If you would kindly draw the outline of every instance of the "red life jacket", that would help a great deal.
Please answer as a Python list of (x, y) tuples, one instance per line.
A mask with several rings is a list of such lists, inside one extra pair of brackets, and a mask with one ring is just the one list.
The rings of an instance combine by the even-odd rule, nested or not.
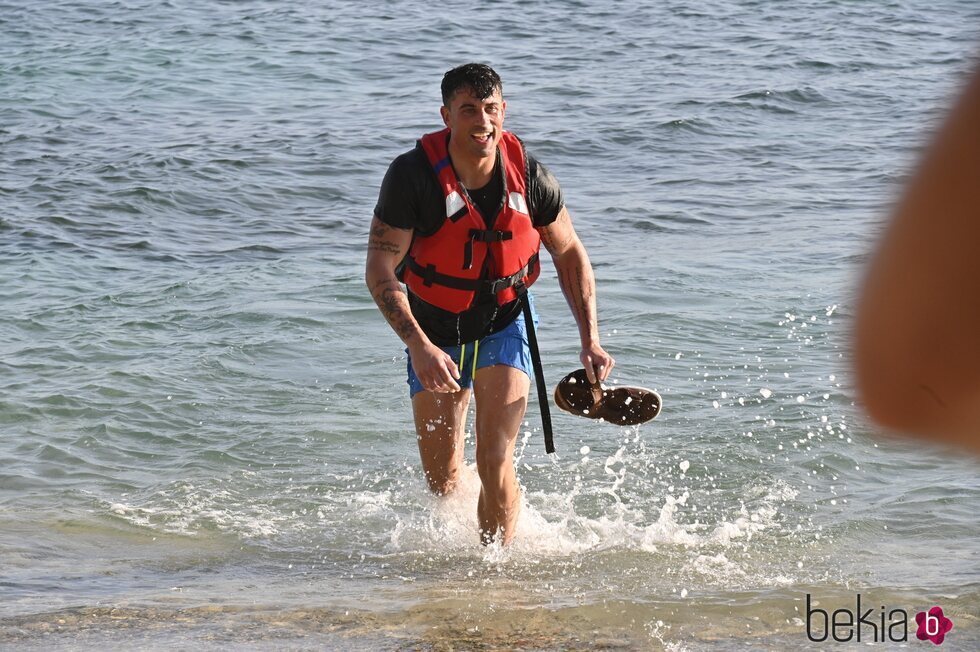
[(460, 313), (471, 307), (478, 296), (484, 293), (493, 293), (499, 306), (518, 298), (518, 288), (530, 286), (540, 274), (538, 259), (540, 239), (529, 214), (527, 196), (526, 159), (522, 143), (511, 133), (503, 132), (498, 148), (503, 172), (504, 200), (491, 230), (487, 228), (486, 222), (457, 177), (449, 158), (448, 145), (449, 129), (424, 135), (420, 142), (436, 174), (445, 199), (446, 215), (442, 225), (429, 237), (416, 234), (406, 259), (402, 277), (411, 291), (426, 302), (453, 313)]

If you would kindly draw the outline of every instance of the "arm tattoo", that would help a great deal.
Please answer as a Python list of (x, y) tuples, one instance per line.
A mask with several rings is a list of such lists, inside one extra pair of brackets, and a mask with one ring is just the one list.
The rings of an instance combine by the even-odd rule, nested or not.
[(407, 301), (405, 293), (400, 284), (395, 281), (386, 279), (378, 282), (371, 290), (374, 299), (386, 320), (403, 340), (413, 334), (414, 329), (407, 313)]
[(368, 251), (375, 251), (392, 254), (399, 255), (403, 253), (401, 248), (396, 241), (392, 240), (388, 235), (396, 229), (381, 222), (376, 218), (371, 227), (368, 247)]
[[(571, 242), (574, 232), (569, 229), (565, 230), (561, 241), (556, 241), (551, 229), (545, 227), (541, 232), (542, 243), (549, 252), (554, 256), (557, 252), (564, 251)], [(558, 218), (554, 224), (564, 220), (560, 214)]]
[(578, 264), (570, 268), (562, 269), (559, 275), (559, 282), (573, 311), (573, 315), (580, 327), (585, 326), (591, 330), (595, 320), (594, 297), (594, 279), (585, 267)]
[(542, 243), (554, 258), (561, 288), (582, 336), (593, 338), (597, 336), (597, 323), (595, 293), (595, 280), (591, 266), (572, 226), (567, 211), (563, 208), (557, 218), (550, 226), (540, 230)]
[(376, 216), (370, 228), (370, 235), (368, 245), (368, 268), (372, 266), (372, 255), (381, 269), (377, 272), (376, 281), (369, 281), (369, 287), (372, 297), (390, 326), (403, 341), (407, 342), (419, 329), (412, 315), (405, 292), (393, 273), (394, 265), (406, 252), (406, 244), (400, 234), (410, 234), (411, 230), (399, 229), (382, 223)]
[(401, 249), (397, 243), (388, 240), (380, 241), (374, 237), (369, 240), (368, 251), (378, 251), (391, 254), (401, 254)]

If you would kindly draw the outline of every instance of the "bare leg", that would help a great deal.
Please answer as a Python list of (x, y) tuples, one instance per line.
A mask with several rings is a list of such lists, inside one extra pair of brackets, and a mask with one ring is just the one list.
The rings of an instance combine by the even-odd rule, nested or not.
[(478, 515), (481, 531), (481, 541), (485, 544), (492, 542), (499, 534), (505, 545), (512, 540), (521, 504), (521, 497), (513, 461), (516, 438), (525, 413), (530, 380), (523, 371), (504, 365), (496, 365), (477, 370), (474, 380), (474, 390), (476, 398), (476, 462), (482, 485), (478, 506)]
[(467, 410), (471, 393), (468, 388), (454, 393), (439, 393), (427, 391), (420, 392), (413, 397), (413, 409), (420, 455), (423, 469), (430, 489), (437, 495), (446, 495), (456, 487), (459, 477), (459, 470), (463, 460), (463, 435)]

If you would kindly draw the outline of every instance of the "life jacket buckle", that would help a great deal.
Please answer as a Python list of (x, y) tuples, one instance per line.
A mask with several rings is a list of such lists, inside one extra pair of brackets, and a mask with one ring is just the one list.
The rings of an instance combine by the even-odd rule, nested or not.
[(469, 233), (470, 239), (487, 243), (507, 241), (513, 239), (513, 231), (471, 229)]

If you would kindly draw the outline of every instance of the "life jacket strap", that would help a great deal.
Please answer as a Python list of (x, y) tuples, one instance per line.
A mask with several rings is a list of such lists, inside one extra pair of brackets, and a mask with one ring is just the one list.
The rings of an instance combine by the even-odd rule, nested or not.
[(487, 243), (502, 242), (513, 238), (513, 231), (470, 229), (468, 238), (464, 244), (464, 249), (463, 268), (468, 269), (472, 268), (473, 250), (473, 243), (477, 241)]
[(444, 274), (436, 271), (435, 265), (430, 264), (425, 266), (420, 265), (412, 256), (407, 256), (405, 260), (406, 266), (422, 279), (425, 286), (430, 287), (434, 284), (441, 285), (453, 289), (469, 291), (484, 291), (494, 294), (516, 285), (524, 278), (532, 273), (539, 262), (539, 256), (536, 252), (531, 258), (526, 265), (516, 272), (508, 276), (492, 280), (478, 279), (467, 279)]
[(531, 275), (534, 271), (539, 262), (539, 254), (535, 253), (531, 257), (526, 265), (515, 273), (511, 275), (488, 282), (488, 291), (493, 294), (515, 286), (519, 283), (526, 277)]

